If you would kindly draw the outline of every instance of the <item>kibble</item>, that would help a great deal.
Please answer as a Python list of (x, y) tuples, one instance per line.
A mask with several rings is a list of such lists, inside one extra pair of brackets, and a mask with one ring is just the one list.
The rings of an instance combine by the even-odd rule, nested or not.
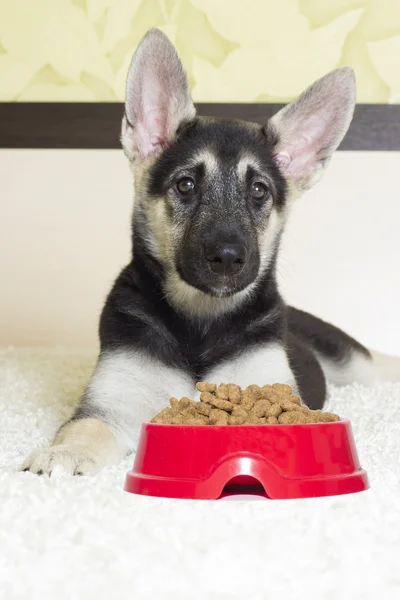
[(216, 395), (218, 399), (219, 398), (223, 400), (228, 400), (229, 398), (229, 386), (226, 384), (222, 384), (220, 385), (219, 385), (216, 391)]
[(239, 386), (235, 384), (228, 384), (228, 393), (229, 401), (234, 404), (240, 404), (242, 396), (242, 392), (240, 386)]
[(301, 398), (292, 392), (290, 385), (277, 383), (270, 385), (259, 386), (254, 384), (243, 390), (238, 385), (230, 383), (218, 385), (206, 382), (200, 382), (195, 386), (200, 393), (200, 403), (184, 397), (179, 400), (174, 397), (170, 398), (170, 406), (165, 408), (152, 419), (152, 423), (164, 424), (229, 426), (248, 425), (280, 425), (331, 422), (340, 420), (338, 415), (320, 410), (312, 410), (301, 403)]
[(265, 417), (266, 413), (271, 406), (270, 402), (266, 399), (261, 399), (257, 401), (256, 401), (254, 405), (249, 412), (249, 415), (253, 417), (260, 418)]
[(266, 414), (267, 418), (270, 417), (276, 418), (277, 417), (281, 414), (283, 409), (282, 408), (280, 404), (276, 402), (277, 403), (272, 404), (271, 407), (266, 410)]
[(210, 412), (209, 416), (209, 420), (210, 424), (219, 425), (224, 425), (228, 424), (228, 418), (229, 416), (227, 412), (223, 410), (219, 409), (212, 409)]
[(214, 384), (203, 382), (198, 382), (196, 386), (197, 390), (201, 392), (206, 392), (215, 393), (216, 389), (216, 384)]
[(277, 418), (272, 416), (273, 417), (267, 417), (266, 421), (268, 425), (269, 424), (278, 424), (279, 422)]
[(291, 402), (290, 398), (287, 399), (285, 398), (281, 400), (280, 404), (281, 408), (285, 411), (292, 411), (296, 410), (296, 411), (300, 410), (300, 406), (299, 405), (292, 402)]
[(222, 399), (217, 397), (214, 397), (210, 402), (213, 406), (219, 409), (227, 412), (231, 412), (234, 406), (232, 403), (227, 400)]

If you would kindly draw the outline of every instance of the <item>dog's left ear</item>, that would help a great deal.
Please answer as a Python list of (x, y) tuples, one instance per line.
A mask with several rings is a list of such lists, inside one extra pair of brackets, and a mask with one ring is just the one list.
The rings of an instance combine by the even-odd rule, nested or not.
[(299, 98), (279, 111), (268, 123), (268, 129), (271, 129), (276, 140), (274, 153), (275, 159), (282, 172), (298, 191), (303, 191), (313, 186), (320, 178), (332, 154), (340, 144), (350, 124), (354, 110), (355, 100), (355, 79), (353, 70), (347, 66), (333, 71), (319, 80), (307, 89)]
[(130, 160), (139, 157), (143, 159), (149, 155), (160, 150), (173, 139), (181, 122), (192, 120), (195, 115), (195, 110), (191, 99), (187, 77), (180, 60), (174, 47), (165, 34), (156, 29), (152, 29), (144, 37), (140, 43), (132, 59), (127, 78), (126, 91), (125, 112), (122, 123), (121, 140), (125, 152)]

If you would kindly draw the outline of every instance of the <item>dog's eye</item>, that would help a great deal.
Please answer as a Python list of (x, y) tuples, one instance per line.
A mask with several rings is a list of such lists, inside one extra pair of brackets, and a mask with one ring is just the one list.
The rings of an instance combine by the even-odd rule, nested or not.
[(186, 195), (194, 193), (195, 189), (195, 184), (193, 180), (190, 178), (186, 177), (179, 180), (176, 185), (177, 189), (182, 195)]
[(269, 190), (266, 185), (260, 182), (256, 182), (252, 184), (250, 191), (252, 198), (259, 200), (263, 200), (267, 198), (269, 195)]

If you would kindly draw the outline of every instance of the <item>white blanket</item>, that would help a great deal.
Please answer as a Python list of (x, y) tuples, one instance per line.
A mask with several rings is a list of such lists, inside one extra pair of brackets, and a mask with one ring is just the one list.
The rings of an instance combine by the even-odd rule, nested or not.
[(73, 478), (59, 471), (50, 478), (17, 472), (24, 457), (34, 449), (47, 444), (58, 426), (70, 415), (94, 363), (94, 356), (59, 350), (6, 350), (0, 351), (0, 598), (4, 600), (124, 599), (223, 600), (233, 599), (332, 600), (400, 600), (400, 383), (369, 388), (357, 386), (331, 390), (330, 408), (351, 419), (362, 466), (368, 470), (372, 490), (354, 495), (291, 501), (176, 501), (130, 495), (123, 491), (124, 477), (132, 462), (132, 457), (94, 476)]

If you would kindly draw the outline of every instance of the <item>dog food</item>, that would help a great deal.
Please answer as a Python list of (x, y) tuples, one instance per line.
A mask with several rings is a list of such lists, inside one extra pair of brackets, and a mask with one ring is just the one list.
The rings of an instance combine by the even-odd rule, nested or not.
[(243, 390), (237, 384), (222, 384), (218, 386), (212, 383), (200, 382), (196, 386), (200, 394), (200, 402), (184, 397), (179, 400), (175, 398), (170, 398), (170, 407), (165, 408), (151, 420), (152, 423), (165, 424), (200, 425), (250, 425), (273, 424), (295, 424), (329, 422), (338, 421), (340, 417), (332, 413), (313, 410), (302, 404), (299, 396), (293, 394), (292, 389), (289, 385), (278, 383), (264, 386), (252, 385)]

